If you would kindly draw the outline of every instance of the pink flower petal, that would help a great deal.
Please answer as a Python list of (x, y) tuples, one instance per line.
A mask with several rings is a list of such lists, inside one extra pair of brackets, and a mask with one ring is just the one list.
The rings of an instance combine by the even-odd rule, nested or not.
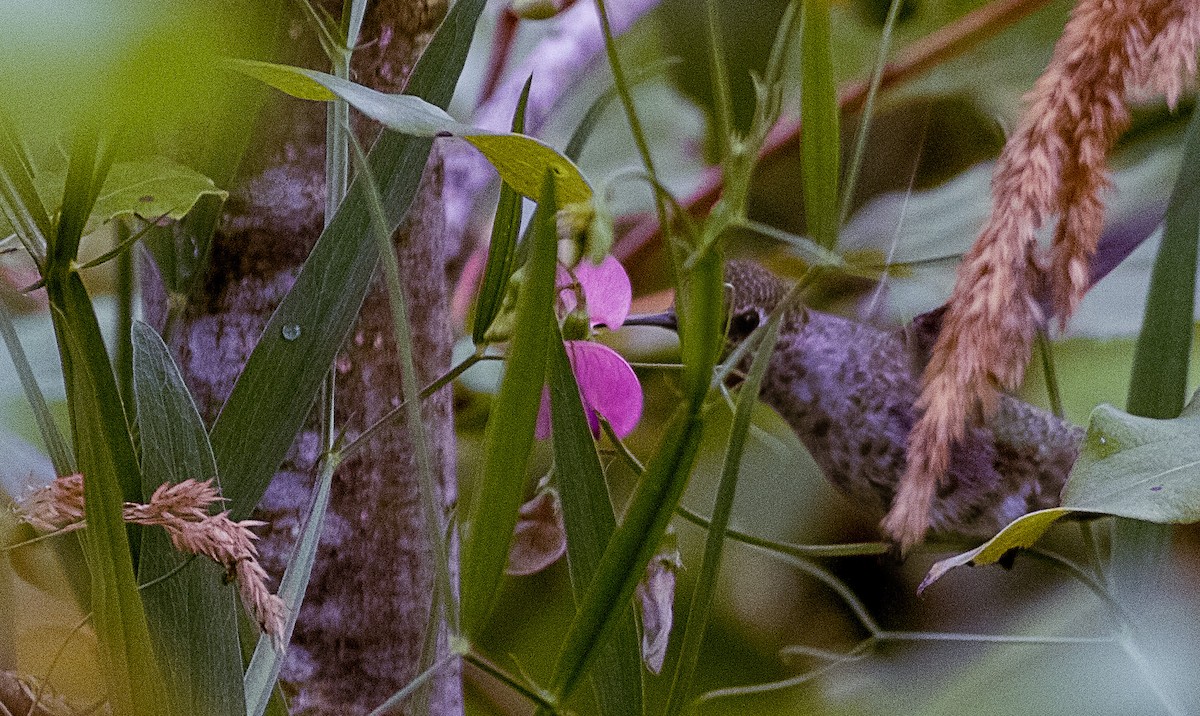
[(599, 424), (592, 411), (601, 415), (611, 424), (616, 435), (621, 438), (628, 436), (640, 421), (643, 405), (643, 396), (640, 384), (632, 368), (616, 351), (599, 343), (583, 341), (567, 341), (566, 346), (594, 435), (599, 435)]
[[(582, 288), (592, 326), (603, 324), (611, 330), (619, 328), (624, 322), (631, 308), (632, 296), (631, 284), (627, 272), (616, 258), (609, 255), (597, 266), (585, 258), (580, 261), (572, 271)], [(566, 311), (572, 311), (577, 303), (575, 293), (571, 288), (572, 278), (566, 268), (559, 265), (557, 282), (560, 289), (560, 298)]]
[[(643, 396), (641, 386), (631, 366), (614, 350), (604, 345), (588, 341), (565, 341), (567, 353), (580, 390), (582, 400), (593, 436), (598, 437), (601, 431), (595, 414), (599, 413), (611, 424), (616, 435), (621, 438), (627, 437), (639, 422), (643, 407)], [(549, 438), (551, 431), (550, 402), (548, 389), (543, 392), (535, 433), (538, 440)]]

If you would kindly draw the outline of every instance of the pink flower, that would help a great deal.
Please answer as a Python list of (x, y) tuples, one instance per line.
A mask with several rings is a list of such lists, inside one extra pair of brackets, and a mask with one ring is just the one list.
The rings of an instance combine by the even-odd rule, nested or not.
[[(599, 415), (609, 422), (618, 437), (623, 438), (629, 435), (639, 422), (643, 406), (642, 389), (634, 371), (627, 361), (608, 346), (586, 340), (568, 340), (564, 342), (593, 436), (600, 435)], [(629, 313), (632, 297), (631, 285), (627, 274), (617, 259), (609, 255), (598, 266), (585, 259), (571, 270), (559, 265), (558, 281), (560, 304), (563, 315), (578, 307), (578, 293), (582, 293), (590, 323), (593, 329), (601, 324), (613, 331), (621, 326)], [(537, 425), (537, 437), (542, 440), (550, 435), (549, 392), (544, 394)]]

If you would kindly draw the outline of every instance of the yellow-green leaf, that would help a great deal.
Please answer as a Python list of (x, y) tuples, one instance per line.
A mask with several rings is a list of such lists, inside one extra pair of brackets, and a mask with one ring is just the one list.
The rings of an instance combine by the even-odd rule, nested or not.
[(521, 134), (492, 132), (460, 123), (439, 107), (413, 95), (383, 93), (329, 74), (298, 67), (242, 60), (235, 60), (233, 67), (297, 98), (324, 101), (340, 98), (362, 113), (396, 132), (423, 137), (460, 137), (475, 146), (497, 170), (503, 180), (523, 195), (535, 200), (539, 198), (542, 178), (548, 171), (554, 176), (557, 196), (562, 205), (591, 200), (592, 190), (574, 163), (552, 148), (536, 139)]

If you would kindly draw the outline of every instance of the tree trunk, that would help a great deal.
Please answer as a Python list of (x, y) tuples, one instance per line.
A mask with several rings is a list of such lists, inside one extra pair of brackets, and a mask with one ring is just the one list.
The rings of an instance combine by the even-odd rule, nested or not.
[[(406, 430), (401, 426), (382, 432), (337, 471), (321, 547), (284, 667), (293, 713), (358, 714), (373, 709), (417, 675), (430, 612), (434, 570), (420, 503), (414, 452)], [(204, 418), (212, 424), (272, 312), (286, 293), (323, 225), (325, 105), (286, 98), (275, 92), (264, 109), (212, 245), (209, 271), (172, 333), (172, 347)], [(450, 368), (450, 341), (446, 265), (458, 248), (447, 245), (441, 204), (441, 163), (435, 151), (426, 169), (420, 193), (395, 239), (411, 315), (419, 385), (427, 384)], [(337, 429), (351, 437), (400, 403), (401, 383), (386, 292), (378, 279), (365, 303), (349, 343), (337, 360)], [(354, 81), (388, 92), (400, 91), (418, 54), (445, 12), (444, 0), (381, 0), (370, 5), (354, 61)], [(316, 429), (303, 431), (260, 504), (259, 517), (269, 522), (260, 545), (264, 563), (276, 578), (282, 573), (307, 510), (321, 445)], [(447, 511), (455, 500), (454, 439), (449, 390), (423, 402), (423, 415)], [(291, 16), (282, 61), (319, 68), (326, 64), (296, 3), (282, 4)], [(441, 670), (428, 693), (430, 714), (454, 714), (463, 711), (458, 667)], [(155, 276), (146, 276), (147, 316), (161, 326), (167, 303)], [(340, 16), (340, 5), (329, 4), (331, 15)]]

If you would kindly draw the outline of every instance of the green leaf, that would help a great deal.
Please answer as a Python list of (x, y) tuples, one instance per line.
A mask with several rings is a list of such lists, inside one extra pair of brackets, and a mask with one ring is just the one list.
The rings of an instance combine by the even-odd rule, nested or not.
[(0, 236), (6, 236), (14, 231), (40, 268), (44, 259), (52, 227), (49, 216), (35, 185), (31, 164), (6, 117), (0, 114), (0, 225), (9, 227), (7, 231), (0, 231)]
[(150, 716), (172, 712), (165, 699), (165, 689), (153, 651), (146, 616), (136, 585), (129, 537), (137, 531), (127, 532), (122, 517), (123, 501), (141, 499), (140, 473), (115, 380), (87, 293), (77, 274), (72, 272), (63, 279), (53, 277), (46, 282), (62, 360), (77, 462), (84, 479), (87, 526), (81, 540), (91, 576), (91, 599), (93, 620), (101, 650), (101, 662), (114, 712)]
[[(144, 529), (139, 568), (139, 581), (144, 584), (172, 575), (141, 590), (147, 616), (164, 672), (180, 713), (242, 716), (246, 713), (242, 693), (242, 662), (237, 636), (237, 597), (234, 585), (226, 583), (222, 567), (205, 558), (194, 558), (175, 549), (164, 529)], [(134, 383), (142, 458), (144, 494), (150, 495), (162, 483), (179, 483), (186, 479), (217, 479), (217, 473), (205, 426), (165, 344), (149, 325), (136, 321), (132, 332)]]
[(508, 352), (504, 376), (485, 432), (484, 457), (478, 493), (474, 499), (469, 522), (469, 535), (464, 544), (462, 561), (463, 629), (470, 638), (479, 636), (493, 610), (523, 496), (527, 468), (534, 442), (534, 432), (546, 376), (547, 350), (555, 323), (553, 307), (557, 259), (556, 213), (558, 206), (554, 179), (547, 171), (534, 223), (530, 254), (517, 301), (513, 335)]
[(474, 145), (493, 165), (507, 184), (523, 195), (532, 199), (538, 199), (540, 178), (549, 170), (556, 178), (559, 201), (564, 205), (591, 199), (592, 191), (575, 164), (541, 141), (524, 135), (495, 133), (458, 123), (440, 107), (413, 95), (383, 93), (332, 75), (303, 68), (240, 60), (234, 62), (234, 67), (298, 98), (325, 101), (341, 98), (361, 112), (392, 130), (419, 137), (458, 136)]
[(951, 569), (964, 565), (977, 566), (995, 563), (1012, 549), (1028, 547), (1035, 543), (1057, 520), (1073, 512), (1066, 508), (1053, 508), (1029, 513), (1012, 522), (994, 537), (979, 547), (959, 555), (936, 562), (930, 569), (918, 588), (918, 593), (922, 592)]
[[(348, 336), (370, 284), (380, 255), (370, 231), (370, 213), (362, 182), (355, 182), (331, 222), (318, 240), (292, 288), (270, 320), (209, 435), (233, 519), (245, 519), (261, 497), (310, 410), (318, 390), (338, 349)], [(449, 103), (485, 0), (461, 0), (453, 6), (413, 71), (408, 90), (440, 107)], [(369, 155), (372, 175), (378, 177), (390, 231), (394, 231), (413, 202), (431, 146), (431, 140), (388, 132), (381, 136)]]
[(216, 187), (212, 180), (185, 166), (162, 157), (153, 157), (145, 160), (114, 163), (92, 210), (88, 232), (116, 217), (133, 215), (151, 219), (161, 217), (180, 219), (189, 212), (202, 197), (210, 195), (225, 199), (229, 193)]
[[(216, 187), (211, 179), (185, 166), (165, 158), (156, 156), (147, 159), (114, 163), (101, 189), (89, 216), (83, 234), (90, 233), (114, 218), (133, 215), (150, 219), (165, 218), (180, 219), (205, 195), (217, 196), (222, 202), (227, 196), (227, 192)], [(39, 194), (54, 214), (61, 207), (54, 198), (60, 196), (66, 179), (65, 172), (43, 171), (36, 176), (35, 181)], [(14, 232), (13, 226), (0, 215), (0, 237)]]
[[(476, 306), (472, 337), (474, 344), (483, 345), (487, 330), (500, 310), (516, 258), (516, 248), (522, 216), (522, 196), (506, 183), (502, 181), (488, 252), (485, 271)], [(513, 132), (524, 132), (525, 114), (532, 78), (532, 74), (527, 80), (520, 96), (512, 124)]]
[(1195, 397), (1178, 418), (1163, 420), (1134, 416), (1107, 405), (1098, 406), (1093, 412), (1081, 453), (1063, 490), (1062, 507), (1034, 512), (1019, 518), (979, 548), (936, 563), (925, 578), (922, 589), (931, 584), (951, 568), (965, 564), (977, 565), (993, 563), (1011, 549), (1030, 546), (1058, 519), (1067, 515), (1110, 515), (1159, 524), (1176, 524), (1200, 521), (1200, 438), (1200, 400)]
[(696, 667), (699, 662), (701, 644), (707, 627), (713, 601), (716, 593), (725, 537), (733, 507), (741, 464), (753, 413), (766, 371), (774, 351), (787, 302), (778, 306), (765, 327), (765, 333), (757, 349), (746, 380), (739, 392), (711, 520), (707, 533), (703, 559), (685, 622), (681, 645), (665, 713), (669, 716), (683, 714)]
[[(1163, 237), (1151, 276), (1144, 322), (1136, 344), (1127, 408), (1130, 413), (1153, 418), (1172, 418), (1179, 414), (1185, 401), (1192, 340), (1198, 245), (1200, 234), (1200, 113), (1194, 112), (1186, 133), (1183, 163), (1167, 209)], [(1113, 538), (1113, 577), (1119, 591), (1141, 602), (1155, 589), (1170, 542), (1170, 529), (1130, 523), (1118, 519)]]
[[(309, 511), (300, 535), (280, 582), (278, 594), (285, 606), (286, 620), (285, 628), (280, 640), (286, 645), (290, 640), (314, 566), (331, 494), (332, 479), (339, 462), (336, 458), (326, 458), (322, 462)], [(270, 706), (285, 655), (275, 648), (271, 639), (260, 633), (241, 686), (244, 690), (247, 716), (263, 716)]]
[(809, 232), (820, 246), (830, 250), (836, 248), (838, 232), (838, 183), (840, 145), (839, 116), (833, 67), (831, 41), (830, 0), (810, 0), (803, 5), (801, 22), (802, 30), (801, 145), (804, 204)]
[(687, 404), (678, 411), (668, 426), (659, 448), (637, 485), (623, 521), (609, 542), (569, 630), (555, 669), (552, 690), (556, 703), (563, 703), (571, 694), (593, 659), (618, 628), (630, 608), (633, 595), (660, 543), (690, 476), (702, 438), (702, 422), (697, 404)]
[[(574, 375), (560, 334), (551, 341), (547, 373), (550, 390), (553, 431), (552, 436), (555, 464), (564, 467), (556, 472), (562, 502), (572, 591), (577, 602), (582, 602), (616, 526), (603, 469), (600, 463)], [(643, 713), (642, 694), (643, 690), (637, 624), (631, 610), (622, 619), (614, 638), (602, 646), (597, 657), (598, 666), (592, 677), (601, 714), (605, 716), (635, 715)]]
[(0, 300), (0, 334), (6, 346), (26, 398), (30, 405), (42, 439), (57, 475), (61, 476), (73, 474), (77, 471), (74, 460), (48, 406), (25, 353), (7, 307)]

